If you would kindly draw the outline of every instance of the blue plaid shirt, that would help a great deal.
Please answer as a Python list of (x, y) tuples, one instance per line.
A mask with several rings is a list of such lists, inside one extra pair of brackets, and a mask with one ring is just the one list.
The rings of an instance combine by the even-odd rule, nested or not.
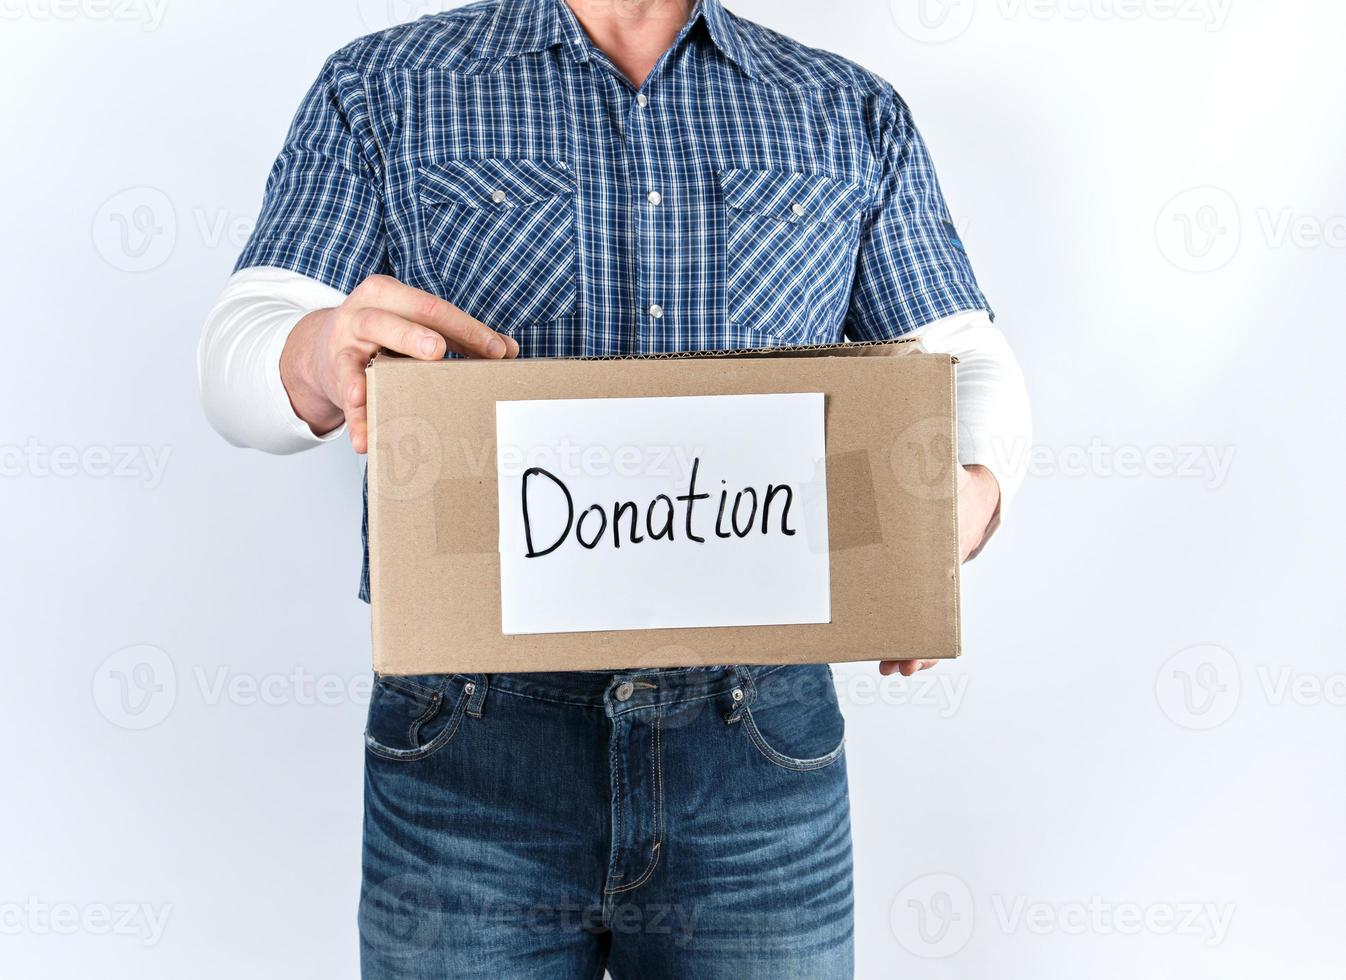
[(486, 0), (357, 40), (330, 58), (302, 104), (268, 181), (262, 213), (237, 268), (276, 265), (348, 292), (370, 274), (384, 273), (446, 299), (519, 342), (522, 356), (588, 356), (890, 339), (940, 317), (988, 307), (952, 224), (927, 152), (906, 106), (888, 83), (838, 56), (809, 48), (725, 11), (718, 0), (701, 0), (676, 40), (638, 89), (592, 44), (563, 0)]

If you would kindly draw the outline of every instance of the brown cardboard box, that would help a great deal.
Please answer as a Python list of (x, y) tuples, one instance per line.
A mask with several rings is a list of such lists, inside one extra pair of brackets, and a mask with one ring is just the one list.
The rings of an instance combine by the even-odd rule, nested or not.
[[(374, 666), (379, 673), (492, 672), (957, 657), (960, 651), (953, 358), (900, 342), (636, 358), (421, 362), (380, 354), (369, 367), (369, 514)], [(734, 626), (508, 635), (502, 632), (496, 444), (496, 401), (773, 393), (824, 392), (831, 622), (802, 625)]]

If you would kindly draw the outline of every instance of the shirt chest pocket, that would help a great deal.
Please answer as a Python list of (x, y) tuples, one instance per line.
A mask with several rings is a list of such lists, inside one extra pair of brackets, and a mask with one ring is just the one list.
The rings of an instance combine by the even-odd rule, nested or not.
[(839, 341), (848, 306), (865, 197), (858, 185), (820, 174), (771, 170), (726, 169), (718, 173), (725, 213), (727, 314), (730, 324), (761, 334), (776, 344), (801, 344)]
[(559, 319), (575, 312), (578, 300), (574, 193), (576, 181), (564, 163), (555, 161), (490, 159), (442, 162), (418, 168), (417, 192), (428, 259), (442, 285), (442, 296), (494, 329), (510, 333), (528, 324)]

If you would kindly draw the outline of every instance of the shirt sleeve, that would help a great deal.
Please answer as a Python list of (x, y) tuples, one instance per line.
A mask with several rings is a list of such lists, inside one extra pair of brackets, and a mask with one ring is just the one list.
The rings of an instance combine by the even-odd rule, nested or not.
[(878, 112), (879, 189), (861, 232), (855, 277), (846, 327), (846, 336), (856, 340), (891, 340), (928, 323), (962, 312), (980, 310), (994, 316), (979, 287), (963, 244), (949, 214), (930, 156), (904, 102), (890, 92)]
[(361, 76), (334, 55), (304, 98), (269, 176), (259, 221), (234, 270), (270, 266), (289, 270), (347, 293), (370, 274), (386, 271), (387, 260), (380, 156), (372, 132)]
[(253, 267), (234, 274), (207, 319), (198, 350), (198, 376), (204, 409), (211, 426), (233, 445), (279, 454), (298, 452), (337, 439), (345, 430), (344, 424), (320, 437), (295, 413), (280, 375), (280, 356), (293, 326), (310, 311), (339, 305), (346, 297), (322, 282), (279, 268)]
[(993, 325), (984, 311), (974, 311), (943, 318), (916, 329), (910, 336), (919, 338), (927, 351), (950, 354), (958, 358), (955, 370), (958, 462), (963, 465), (984, 465), (999, 482), (1002, 512), (1009, 507), (1026, 477), (1032, 441), (1031, 409), (1023, 372), (1003, 332)]

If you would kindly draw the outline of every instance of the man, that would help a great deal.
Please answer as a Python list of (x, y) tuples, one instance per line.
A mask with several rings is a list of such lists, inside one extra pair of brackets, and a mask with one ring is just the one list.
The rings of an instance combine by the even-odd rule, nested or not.
[[(1023, 381), (974, 278), (908, 109), (887, 83), (834, 55), (809, 49), (700, 0), (489, 0), (358, 40), (331, 58), (303, 103), (271, 175), (259, 224), (204, 332), (200, 369), (207, 415), (231, 442), (285, 454), (347, 434), (357, 453), (367, 446), (364, 365), (379, 347), (418, 358), (606, 355), (922, 336), (928, 347), (959, 355), (960, 541), (964, 557), (976, 551), (1023, 474), (1003, 450), (1028, 439)], [(437, 977), (660, 978), (846, 977), (852, 974), (851, 852), (841, 718), (827, 665), (377, 678), (367, 730), (364, 884), (360, 920), (363, 973), (368, 979)], [(909, 674), (931, 662), (894, 659), (881, 670)]]

